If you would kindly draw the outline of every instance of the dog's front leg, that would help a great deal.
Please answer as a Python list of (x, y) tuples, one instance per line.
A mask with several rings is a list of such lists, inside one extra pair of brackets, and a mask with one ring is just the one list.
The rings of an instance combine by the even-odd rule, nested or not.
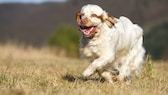
[(83, 75), (84, 77), (88, 77), (95, 73), (97, 70), (100, 71), (105, 69), (108, 65), (108, 63), (111, 63), (113, 61), (114, 57), (114, 55), (112, 54), (107, 54), (109, 55), (105, 55), (101, 57), (100, 57), (97, 59), (96, 59), (84, 70)]

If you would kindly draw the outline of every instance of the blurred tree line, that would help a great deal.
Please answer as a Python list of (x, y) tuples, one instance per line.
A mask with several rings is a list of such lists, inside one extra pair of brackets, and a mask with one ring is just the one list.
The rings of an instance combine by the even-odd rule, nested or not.
[[(160, 59), (164, 59), (168, 58), (168, 20), (158, 24), (157, 24), (153, 26), (147, 31), (145, 31), (144, 38), (144, 46), (146, 50), (146, 53), (151, 55), (153, 59), (157, 60)], [(64, 50), (65, 50), (67, 56), (74, 57), (79, 57), (79, 45), (80, 33), (77, 29), (70, 25), (66, 24), (60, 24), (56, 29), (51, 35), (48, 39), (48, 44), (51, 46), (56, 46), (58, 49), (58, 47)]]

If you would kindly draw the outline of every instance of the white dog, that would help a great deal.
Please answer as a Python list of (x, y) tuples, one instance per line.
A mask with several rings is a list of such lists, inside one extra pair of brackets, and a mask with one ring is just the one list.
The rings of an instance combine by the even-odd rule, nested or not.
[(82, 55), (88, 59), (91, 63), (85, 70), (83, 73), (83, 76), (88, 77), (97, 72), (98, 72), (100, 76), (104, 77), (107, 81), (112, 82), (117, 81), (115, 80), (124, 81), (130, 81), (132, 76), (134, 75), (138, 76), (141, 74), (142, 70), (142, 66), (144, 58), (145, 51), (142, 45), (143, 41), (143, 30), (137, 24), (133, 24), (128, 18), (124, 17), (123, 16), (118, 19), (111, 16), (105, 11), (100, 7), (96, 5), (89, 4), (82, 7), (81, 11), (76, 14), (76, 18), (77, 22), (79, 25), (79, 29), (82, 33), (82, 35), (80, 43), (80, 51)]

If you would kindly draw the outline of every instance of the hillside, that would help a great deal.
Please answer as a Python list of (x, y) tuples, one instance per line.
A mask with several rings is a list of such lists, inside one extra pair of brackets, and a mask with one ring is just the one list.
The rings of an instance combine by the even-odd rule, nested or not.
[(59, 24), (63, 23), (67, 23), (72, 24), (75, 28), (76, 26), (75, 15), (77, 11), (79, 11), (83, 4), (92, 3), (97, 4), (101, 6), (108, 12), (112, 15), (116, 17), (121, 16), (119, 15), (124, 15), (130, 18), (134, 22), (139, 24), (143, 26), (144, 27), (148, 25), (164, 18), (168, 18), (168, 11), (167, 13), (168, 8), (168, 4), (167, 0), (114, 0), (98, 0), (100, 1), (94, 0), (81, 1), (75, 0), (70, 0), (69, 2), (63, 3), (55, 3), (33, 4), (1, 4), (0, 7), (0, 43), (5, 42), (10, 40), (38, 46), (44, 45), (47, 38), (56, 28)]

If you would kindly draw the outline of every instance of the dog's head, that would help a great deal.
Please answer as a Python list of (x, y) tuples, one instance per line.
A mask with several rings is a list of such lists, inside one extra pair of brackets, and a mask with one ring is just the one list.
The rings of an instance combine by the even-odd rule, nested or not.
[(109, 28), (111, 28), (114, 24), (116, 22), (113, 17), (112, 17), (100, 7), (97, 5), (88, 4), (88, 5), (83, 6), (81, 10), (81, 11), (76, 14), (76, 20), (79, 25), (79, 30), (82, 31), (85, 37), (90, 37), (94, 35), (97, 31), (98, 28), (101, 27), (102, 24), (105, 23), (106, 23)]

